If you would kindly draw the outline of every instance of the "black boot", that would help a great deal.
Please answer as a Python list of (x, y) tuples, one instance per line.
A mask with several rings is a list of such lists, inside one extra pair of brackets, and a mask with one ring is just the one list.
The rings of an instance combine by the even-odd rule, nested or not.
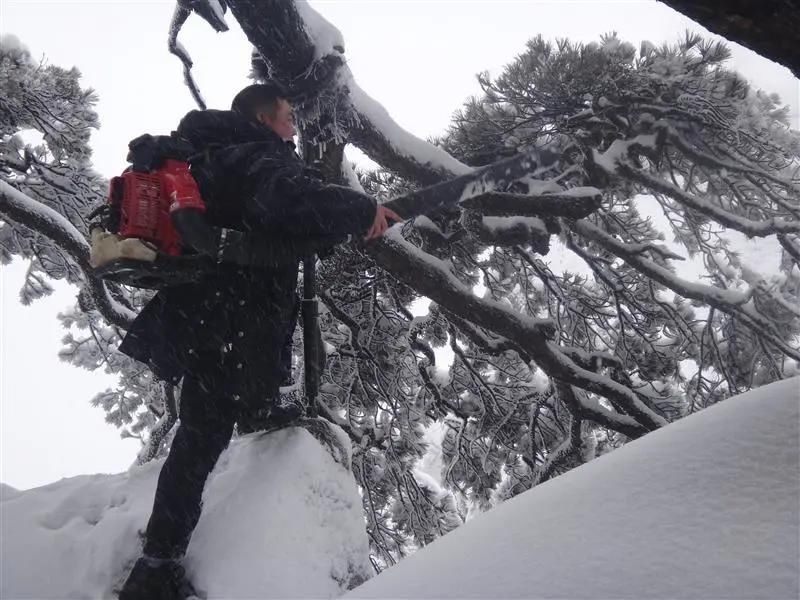
[(196, 591), (186, 577), (184, 568), (180, 564), (178, 560), (166, 559), (156, 559), (144, 556), (137, 560), (119, 594), (119, 600), (185, 600), (194, 597), (198, 597)]

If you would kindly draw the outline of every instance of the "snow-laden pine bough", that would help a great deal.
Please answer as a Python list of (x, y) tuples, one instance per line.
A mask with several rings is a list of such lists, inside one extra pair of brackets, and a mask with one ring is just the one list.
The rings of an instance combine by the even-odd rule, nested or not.
[[(540, 113), (536, 100), (501, 124), (501, 130), (549, 113), (566, 117), (528, 136), (538, 143), (558, 126), (573, 127), (572, 144), (558, 146), (559, 166), (527, 183), (527, 195), (503, 188), (462, 201), (461, 209), (441, 218), (416, 218), (359, 254), (346, 246), (322, 267), (322, 298), (339, 327), (349, 330), (328, 366), (340, 368), (347, 351), (355, 366), (339, 379), (329, 372), (321, 408), (360, 444), (354, 468), (362, 489), (372, 545), (385, 564), (392, 564), (393, 532), (383, 519), (393, 498), (402, 497), (415, 517), (431, 503), (407, 465), (416, 462), (421, 425), (443, 421), (452, 449), (443, 451), (445, 479), (453, 490), (502, 488), (494, 478), (501, 469), (524, 490), (583, 460), (587, 431), (604, 430), (635, 438), (675, 417), (662, 409), (666, 377), (649, 377), (646, 370), (681, 377), (669, 354), (658, 351), (674, 324), (687, 344), (699, 346), (697, 389), (703, 384), (707, 365), (720, 365), (725, 343), (733, 346), (739, 330), (721, 332), (729, 338), (720, 340), (713, 329), (716, 316), (732, 316), (754, 334), (768, 359), (798, 350), (786, 331), (760, 326), (759, 296), (776, 305), (776, 312), (794, 314), (798, 306), (767, 289), (738, 295), (717, 278), (712, 305), (704, 288), (688, 285), (671, 263), (677, 256), (640, 224), (627, 230), (617, 210), (626, 192), (651, 193), (659, 204), (682, 213), (700, 235), (706, 219), (754, 236), (776, 235), (789, 255), (797, 256), (797, 194), (794, 182), (771, 174), (758, 144), (736, 149), (732, 156), (702, 136), (687, 135), (698, 121), (723, 137), (752, 142), (741, 128), (725, 129), (715, 106), (698, 116), (690, 104), (710, 77), (669, 101), (658, 94), (671, 84), (656, 71), (656, 85), (631, 86), (632, 97), (577, 99), (578, 114), (565, 114), (577, 101), (557, 102)], [(405, 133), (356, 83), (345, 62), (342, 35), (305, 3), (288, 0), (227, 0), (227, 4), (254, 46), (253, 65), (256, 76), (281, 83), (298, 105), (304, 156), (324, 162), (329, 177), (357, 185), (341, 154), (346, 141), (355, 145), (386, 169), (421, 187), (462, 176), (471, 169), (441, 149)], [(582, 292), (583, 280), (565, 286), (537, 254), (545, 255), (553, 233), (593, 271), (598, 298)], [(504, 253), (517, 273), (504, 272), (499, 260), (488, 267), (453, 250), (461, 245), (491, 247), (493, 258)], [(363, 282), (372, 294), (340, 292), (343, 271), (365, 254)], [(555, 297), (558, 307), (512, 304), (506, 278), (528, 292)], [(436, 373), (434, 344), (448, 342), (461, 372)], [(413, 317), (407, 308), (411, 292), (434, 300), (428, 317)], [(708, 170), (721, 173), (713, 182), (728, 193), (714, 202), (701, 182)], [(699, 327), (684, 299), (711, 306), (706, 327)], [(490, 292), (483, 298), (474, 295), (474, 280), (463, 264), (484, 275)], [(676, 161), (685, 167), (679, 177), (653, 172), (653, 166)], [(496, 384), (484, 373), (491, 368), (501, 377), (509, 376), (509, 367), (519, 366), (520, 376)], [(401, 375), (407, 355), (419, 372), (417, 380)], [(766, 191), (767, 203), (754, 202), (749, 184)], [(405, 341), (411, 351), (380, 354), (382, 345), (402, 348)], [(545, 393), (535, 396), (541, 372), (548, 382)], [(548, 417), (556, 443), (544, 441)], [(732, 391), (737, 388), (722, 364), (720, 368)], [(495, 104), (513, 105), (513, 93)], [(692, 70), (708, 57), (688, 60)], [(674, 130), (664, 126), (677, 120), (685, 125)], [(663, 298), (667, 289), (676, 293), (674, 302)], [(659, 339), (658, 324), (670, 319)], [(536, 95), (537, 84), (520, 88)], [(507, 393), (516, 383), (525, 393)], [(594, 212), (602, 192), (604, 209)], [(663, 72), (674, 73), (668, 58)], [(564, 81), (562, 69), (551, 80)]]
[[(579, 293), (573, 298), (535, 253), (545, 254), (551, 235), (558, 231), (567, 248), (586, 262), (608, 291), (607, 305), (594, 313), (620, 330), (620, 337), (640, 324), (626, 311), (647, 296), (663, 312), (673, 314), (682, 336), (701, 347), (699, 365), (704, 366), (703, 348), (709, 347), (718, 357), (722, 351), (710, 328), (715, 314), (731, 315), (756, 332), (760, 344), (794, 357), (798, 350), (758, 309), (758, 296), (782, 303), (769, 289), (740, 294), (714, 286), (699, 287), (677, 276), (669, 262), (677, 257), (664, 246), (620, 228), (621, 219), (613, 211), (619, 187), (649, 190), (665, 208), (683, 207), (696, 223), (708, 218), (751, 236), (776, 235), (788, 254), (798, 259), (796, 189), (745, 154), (724, 155), (724, 149), (687, 141), (686, 130), (664, 126), (678, 118), (697, 124), (698, 115), (642, 94), (617, 105), (602, 96), (564, 122), (582, 135), (596, 131), (618, 139), (603, 145), (604, 152), (559, 146), (560, 168), (527, 182), (528, 194), (496, 185), (494, 191), (460, 197), (459, 223), (470, 238), (512, 254), (521, 274), (538, 277), (545, 291), (558, 299), (567, 317), (533, 318), (507, 304), (475, 296), (446, 255), (436, 251), (458, 241), (431, 219), (421, 218), (391, 231), (384, 241), (367, 247), (364, 252), (389, 274), (436, 303), (435, 309), (487, 356), (496, 357), (510, 349), (529, 367), (538, 366), (553, 381), (572, 385), (574, 394), (562, 386), (550, 386), (579, 425), (582, 418), (634, 437), (665, 423), (664, 416), (640, 378), (632, 381), (620, 355), (572, 345), (563, 323), (591, 323), (594, 309)], [(345, 62), (342, 35), (304, 3), (285, 0), (182, 1), (169, 41), (189, 69), (191, 61), (176, 37), (190, 7), (213, 11), (213, 19), (223, 19), (228, 7), (254, 46), (253, 65), (256, 76), (280, 83), (298, 106), (303, 152), (308, 161), (322, 161), (329, 178), (359, 185), (341, 156), (344, 142), (354, 143), (384, 167), (414, 183), (427, 187), (472, 172), (442, 149), (406, 133), (356, 83)], [(413, 351), (427, 357), (416, 361), (426, 388), (435, 398), (434, 418), (451, 413), (467, 421), (473, 416), (458, 399), (450, 398), (424, 365), (433, 365), (434, 353), (416, 326), (424, 321), (405, 314), (401, 297), (396, 304), (412, 327), (407, 337)], [(654, 175), (646, 166), (675, 158), (678, 153), (693, 163), (690, 174), (720, 170), (720, 185), (731, 187), (729, 204), (711, 201), (696, 188)], [(332, 314), (350, 331), (350, 348), (360, 361), (377, 370), (378, 364), (350, 313), (336, 305), (335, 288), (326, 284), (337, 275), (321, 271), (322, 299)], [(682, 306), (663, 300), (661, 286), (680, 297), (712, 305), (706, 330), (699, 331)], [(747, 194), (740, 194), (734, 176), (763, 185), (774, 205), (772, 212), (754, 206)], [(365, 433), (332, 410), (327, 414), (344, 425), (355, 440), (364, 441)], [(649, 280), (628, 290), (624, 279), (627, 267)], [(359, 382), (365, 394), (377, 393), (390, 402), (391, 392)], [(610, 208), (594, 213), (602, 194)], [(583, 154), (580, 165), (566, 158), (566, 153)], [(779, 308), (791, 314), (798, 307), (784, 301)], [(502, 422), (488, 436), (493, 442)], [(734, 132), (746, 141), (746, 131)], [(731, 209), (739, 201), (745, 209)], [(363, 368), (356, 379), (365, 380)]]

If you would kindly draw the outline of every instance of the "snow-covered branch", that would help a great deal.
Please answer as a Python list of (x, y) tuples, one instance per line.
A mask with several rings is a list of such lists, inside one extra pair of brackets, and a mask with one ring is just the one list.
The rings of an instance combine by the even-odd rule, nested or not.
[(411, 288), (473, 323), (508, 339), (523, 348), (542, 370), (550, 376), (611, 399), (619, 404), (647, 430), (655, 429), (666, 424), (665, 420), (642, 403), (633, 391), (605, 376), (581, 368), (560, 350), (559, 346), (551, 341), (555, 332), (553, 321), (546, 319), (533, 319), (515, 311), (507, 306), (491, 300), (479, 298), (449, 271), (446, 263), (421, 251), (402, 238), (399, 227), (395, 226), (383, 237), (385, 241), (372, 245), (370, 253), (378, 263)]
[(665, 139), (691, 159), (695, 164), (709, 167), (717, 171), (723, 170), (763, 178), (775, 184), (796, 194), (800, 192), (796, 184), (782, 179), (763, 169), (745, 163), (740, 158), (737, 162), (727, 161), (696, 149), (677, 132), (673, 127), (666, 124), (656, 124), (656, 128), (663, 128), (667, 134)]
[(465, 227), (478, 241), (489, 246), (500, 246), (531, 245), (534, 251), (540, 254), (547, 254), (549, 250), (550, 233), (542, 220), (537, 217), (500, 217), (488, 216), (482, 217), (478, 214), (468, 210), (462, 217), (462, 222)]
[(683, 297), (700, 301), (730, 315), (740, 319), (759, 335), (768, 336), (769, 341), (795, 360), (800, 360), (800, 350), (791, 346), (782, 339), (774, 324), (747, 304), (753, 295), (751, 291), (728, 290), (712, 286), (686, 281), (668, 269), (657, 264), (643, 255), (638, 244), (632, 246), (618, 240), (587, 220), (580, 220), (572, 224), (573, 230), (589, 240), (612, 252), (651, 279), (667, 287)]
[(82, 270), (94, 305), (110, 323), (126, 328), (136, 316), (133, 312), (113, 299), (109, 294), (103, 282), (92, 273), (92, 268), (89, 262), (89, 244), (79, 231), (64, 217), (54, 210), (30, 198), (4, 181), (0, 181), (0, 214), (49, 238), (67, 253)]
[(349, 131), (351, 141), (383, 167), (399, 174), (405, 178), (427, 185), (456, 176), (469, 173), (472, 169), (452, 157), (442, 149), (418, 138), (400, 127), (390, 116), (384, 107), (372, 98), (357, 85), (348, 69), (344, 84), (348, 90), (351, 104), (358, 118)]
[(180, 59), (184, 68), (184, 80), (200, 110), (206, 109), (206, 104), (191, 72), (193, 62), (188, 52), (182, 44), (177, 40), (179, 32), (191, 13), (190, 8), (183, 6), (180, 1), (175, 7), (171, 24), (170, 24), (168, 40), (168, 50)]
[[(293, 0), (229, 0), (228, 5), (246, 35), (257, 51), (253, 66), (264, 79), (268, 78), (283, 86), (291, 96), (303, 100), (312, 98), (309, 104), (297, 107), (301, 118), (304, 112), (335, 114), (339, 122), (331, 124), (330, 137), (346, 138), (385, 168), (422, 184), (430, 184), (471, 171), (469, 167), (453, 158), (443, 150), (403, 130), (388, 114), (382, 106), (371, 98), (358, 86), (343, 59), (344, 44), (338, 31), (306, 3), (297, 3)], [(329, 111), (319, 103), (325, 103), (336, 109)]]
[[(654, 159), (668, 138), (667, 128), (661, 126), (656, 133), (641, 134), (628, 140), (615, 140), (605, 152), (592, 151), (592, 162), (610, 176), (621, 176), (639, 184), (653, 192), (664, 194), (685, 206), (715, 220), (726, 227), (739, 231), (750, 237), (761, 237), (781, 233), (800, 233), (800, 221), (776, 217), (758, 221), (742, 216), (689, 192), (678, 185), (631, 164), (631, 159), (640, 153)], [(789, 183), (774, 177), (769, 177), (770, 181), (796, 191), (796, 187)], [(726, 164), (705, 155), (704, 162), (720, 168)], [(759, 170), (736, 167), (740, 171), (765, 177)], [(684, 151), (691, 150), (686, 142), (681, 142), (679, 148)], [(701, 154), (692, 149), (692, 155), (696, 161)], [(671, 141), (675, 142), (681, 137), (673, 134)]]
[(482, 331), (478, 327), (454, 313), (448, 311), (444, 313), (450, 321), (454, 323), (463, 334), (478, 347), (489, 355), (499, 355), (510, 350), (518, 353), (520, 357), (524, 362), (528, 363), (531, 359), (524, 350), (517, 345), (504, 338), (493, 336)]

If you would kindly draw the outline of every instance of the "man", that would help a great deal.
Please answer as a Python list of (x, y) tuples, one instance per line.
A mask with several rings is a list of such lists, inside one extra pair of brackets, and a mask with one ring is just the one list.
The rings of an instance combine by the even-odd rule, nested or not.
[[(120, 600), (170, 600), (184, 597), (192, 591), (179, 564), (201, 512), (201, 498), (205, 482), (231, 437), (236, 421), (241, 431), (257, 430), (266, 408), (278, 395), (278, 387), (288, 374), (284, 343), (295, 325), (298, 260), (269, 267), (246, 267), (222, 263), (202, 281), (161, 290), (137, 317), (119, 350), (150, 365), (156, 375), (175, 384), (182, 378), (180, 423), (159, 477), (152, 514), (147, 527), (142, 558), (137, 561), (120, 594)], [(192, 162), (192, 171), (207, 205), (205, 218), (213, 227), (243, 230), (276, 241), (309, 240), (335, 243), (354, 233), (370, 240), (382, 236), (390, 220), (401, 221), (400, 217), (363, 193), (342, 186), (326, 185), (310, 175), (291, 142), (295, 132), (291, 106), (272, 85), (252, 85), (239, 92), (230, 111), (192, 111), (183, 118), (175, 133), (201, 152)]]

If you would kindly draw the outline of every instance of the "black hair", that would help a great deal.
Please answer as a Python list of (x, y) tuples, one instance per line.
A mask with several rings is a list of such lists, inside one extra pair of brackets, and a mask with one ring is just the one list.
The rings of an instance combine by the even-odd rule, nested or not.
[(251, 120), (255, 120), (258, 112), (265, 109), (273, 115), (277, 108), (279, 99), (285, 99), (286, 95), (281, 88), (273, 84), (253, 84), (242, 89), (233, 100), (231, 110), (239, 113)]

